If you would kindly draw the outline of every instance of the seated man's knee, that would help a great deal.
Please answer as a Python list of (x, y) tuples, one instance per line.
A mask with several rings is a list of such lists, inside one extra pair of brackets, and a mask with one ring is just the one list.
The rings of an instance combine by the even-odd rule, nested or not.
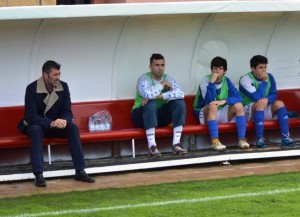
[(233, 106), (234, 110), (237, 112), (245, 111), (244, 110), (242, 103), (235, 103)]
[(183, 99), (176, 99), (178, 100), (173, 100), (172, 102), (174, 107), (179, 109), (185, 111), (186, 107), (185, 103)]
[(214, 104), (209, 104), (207, 107), (208, 113), (217, 113), (218, 109), (218, 107)]
[(152, 110), (155, 111), (157, 110), (157, 105), (156, 100), (148, 100), (148, 102), (143, 106), (144, 108), (143, 107), (144, 112), (147, 112)]
[(75, 138), (80, 135), (79, 129), (76, 124), (75, 124), (72, 122), (68, 122), (67, 126), (62, 131), (64, 136), (62, 136), (66, 138), (70, 137), (70, 136)]
[(74, 131), (79, 131), (78, 127), (77, 126), (77, 125), (72, 122), (68, 122), (66, 127), (68, 131), (69, 130), (73, 131), (76, 130)]
[(255, 111), (264, 111), (266, 108), (267, 107), (263, 105), (256, 102), (256, 103), (253, 104), (252, 109)]
[(28, 127), (27, 125), (26, 132), (29, 137), (30, 137), (38, 135), (43, 135), (44, 131), (43, 133), (43, 128), (39, 125), (29, 125)]
[(276, 100), (273, 104), (272, 106), (276, 109), (276, 110), (285, 106), (284, 102), (280, 100)]

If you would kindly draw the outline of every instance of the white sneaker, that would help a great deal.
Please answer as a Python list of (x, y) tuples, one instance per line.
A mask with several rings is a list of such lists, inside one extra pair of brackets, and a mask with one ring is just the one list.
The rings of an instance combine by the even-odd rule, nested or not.
[(246, 138), (242, 138), (244, 139), (240, 139), (239, 142), (239, 147), (242, 149), (249, 149), (250, 146), (249, 143), (248, 143)]
[(211, 146), (213, 150), (218, 151), (224, 151), (226, 150), (226, 146), (221, 143), (218, 138), (213, 138), (212, 141), (212, 146)]

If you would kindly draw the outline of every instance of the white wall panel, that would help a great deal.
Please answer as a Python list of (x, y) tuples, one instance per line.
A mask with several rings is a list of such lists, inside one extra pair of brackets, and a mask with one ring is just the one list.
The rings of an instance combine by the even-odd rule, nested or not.
[(117, 70), (117, 76), (118, 98), (133, 98), (135, 94), (136, 81), (141, 74), (149, 71), (149, 60), (152, 53), (160, 53), (165, 56), (166, 64), (165, 72), (175, 78), (179, 84), (183, 87), (186, 92), (189, 90), (190, 84), (190, 67), (192, 57), (199, 31), (207, 15), (172, 15), (168, 16), (154, 16), (136, 17), (131, 20), (127, 25), (123, 35), (118, 54), (119, 62)]
[(216, 56), (221, 56), (227, 59), (228, 67), (227, 76), (234, 82), (237, 88), (240, 76), (250, 71), (250, 58), (254, 55), (258, 54), (265, 55), (267, 50), (269, 41), (277, 22), (283, 14), (281, 13), (245, 13), (233, 14), (213, 14), (207, 21), (202, 30), (198, 40), (192, 65), (192, 72), (195, 82), (193, 88), (190, 89), (191, 93), (198, 87), (199, 82), (204, 75), (210, 73), (210, 63), (212, 58)]
[(73, 101), (90, 101), (111, 99), (112, 85), (112, 76), (114, 57), (120, 33), (124, 24), (125, 18), (96, 18), (92, 19), (86, 19), (46, 20), (39, 34), (40, 40), (35, 44), (36, 52), (36, 56), (32, 58), (36, 60), (36, 64), (32, 64), (38, 67), (33, 70), (37, 72), (36, 77), (41, 77), (41, 67), (44, 62), (49, 59), (55, 60), (62, 64), (61, 73), (62, 71), (61, 79), (67, 81), (69, 84)]
[[(184, 89), (187, 94), (194, 94), (202, 76), (210, 72), (210, 60), (217, 54), (228, 59), (228, 75), (237, 86), (239, 77), (250, 70), (249, 61), (252, 56), (256, 54), (266, 55), (269, 59), (269, 69), (277, 79), (277, 84), (280, 89), (299, 87), (299, 74), (300, 44), (298, 38), (300, 31), (299, 21), (300, 17), (300, 2), (287, 3), (283, 2), (283, 7), (279, 10), (281, 2), (275, 4), (265, 2), (256, 4), (227, 2), (223, 5), (222, 13), (213, 10), (214, 3), (207, 3), (202, 4), (210, 7), (209, 12), (205, 13), (201, 3), (162, 4), (150, 5), (158, 10), (147, 11), (147, 5), (116, 6), (104, 6), (87, 7), (81, 6), (60, 8), (56, 7), (30, 8), (22, 8), (27, 19), (21, 19), (22, 14), (19, 8), (7, 9), (0, 11), (0, 27), (0, 61), (1, 67), (0, 106), (21, 105), (23, 102), (26, 85), (41, 76), (41, 67), (46, 60), (53, 59), (62, 64), (62, 74), (61, 79), (70, 83), (72, 102), (107, 100), (134, 98), (136, 80), (141, 74), (149, 70), (149, 59), (152, 53), (157, 52), (162, 53), (166, 59), (166, 73), (172, 75)], [(177, 6), (176, 10), (181, 10), (180, 6), (187, 9), (194, 5), (196, 9), (201, 10), (198, 14), (192, 9), (190, 14), (184, 11), (179, 12), (175, 10), (173, 15), (171, 9), (173, 5)], [(138, 15), (130, 14), (135, 7), (144, 9), (144, 15)], [(110, 9), (108, 17), (102, 14), (104, 9)], [(122, 14), (113, 16), (115, 7)], [(237, 5), (242, 6), (238, 11)], [(256, 8), (260, 12), (253, 12)], [(291, 11), (292, 6), (296, 11)]]
[(274, 74), (277, 81), (277, 86), (279, 89), (298, 88), (300, 87), (300, 38), (299, 40), (300, 32), (300, 24), (299, 26), (300, 18), (300, 13), (287, 13), (278, 24), (278, 25), (270, 41), (270, 44), (267, 55), (269, 59), (269, 71)]
[(30, 62), (32, 54), (33, 40), (35, 37), (36, 30), (39, 23), (38, 19), (35, 21), (9, 21), (11, 22), (0, 21), (0, 63), (1, 67), (0, 72), (1, 79), (0, 92), (0, 106), (9, 105), (24, 104), (24, 93), (27, 83), (28, 85), (30, 75), (29, 74)]

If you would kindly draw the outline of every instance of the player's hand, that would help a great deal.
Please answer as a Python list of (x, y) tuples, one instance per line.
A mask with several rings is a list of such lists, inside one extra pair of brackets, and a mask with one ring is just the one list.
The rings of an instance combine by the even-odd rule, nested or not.
[(148, 99), (143, 99), (142, 104), (142, 106), (146, 105), (148, 101)]
[(259, 73), (259, 79), (264, 80), (262, 81), (267, 81), (268, 77), (267, 72), (263, 72)]
[(164, 88), (164, 89), (171, 90), (172, 90), (172, 84), (170, 82), (166, 81), (162, 81), (161, 84)]
[(53, 121), (52, 121), (50, 125), (50, 127), (54, 128), (63, 129), (67, 126), (67, 121), (63, 119), (57, 119)]
[(223, 105), (226, 104), (226, 100), (215, 100), (217, 101), (213, 101), (209, 103), (210, 105), (213, 104), (217, 106)]
[(263, 110), (265, 110), (268, 104), (268, 99), (267, 98), (263, 98), (257, 101), (257, 103), (258, 109)]
[(210, 81), (211, 83), (215, 83), (217, 80), (219, 76), (219, 74), (217, 73), (212, 73), (212, 75)]

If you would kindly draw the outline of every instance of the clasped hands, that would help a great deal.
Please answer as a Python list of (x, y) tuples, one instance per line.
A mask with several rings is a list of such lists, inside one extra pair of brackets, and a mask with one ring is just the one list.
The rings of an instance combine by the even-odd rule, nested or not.
[[(160, 84), (164, 87), (162, 88), (165, 89), (172, 90), (173, 88), (172, 89), (172, 84), (169, 82), (165, 80), (164, 82), (163, 80)], [(149, 100), (144, 98), (142, 102), (142, 106), (146, 105), (148, 101)], [(155, 98), (159, 99), (163, 99), (163, 95), (161, 94), (160, 94)]]
[(226, 104), (226, 100), (217, 100), (213, 101), (209, 103), (210, 105), (213, 104), (217, 106), (217, 107), (222, 105)]
[(50, 123), (50, 127), (53, 128), (64, 129), (67, 125), (67, 121), (63, 119), (57, 119), (55, 120)]
[(257, 101), (256, 103), (257, 109), (261, 110), (265, 110), (268, 104), (268, 98), (264, 97), (266, 98), (263, 98)]

